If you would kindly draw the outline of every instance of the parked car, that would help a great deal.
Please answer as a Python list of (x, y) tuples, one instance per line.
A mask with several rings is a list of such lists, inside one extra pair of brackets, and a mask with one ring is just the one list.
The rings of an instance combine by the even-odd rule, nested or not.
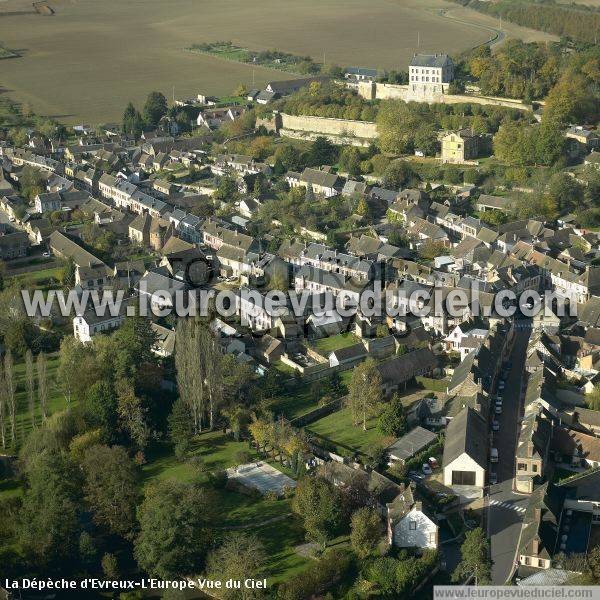
[(490, 472), (489, 477), (489, 484), (492, 485), (496, 485), (498, 481), (497, 473), (493, 472)]
[(492, 421), (492, 431), (497, 432), (498, 432), (500, 428), (500, 424), (498, 420), (494, 419)]
[(496, 404), (494, 411), (496, 415), (497, 414), (498, 415), (502, 413), (502, 405), (500, 404)]
[(46, 258), (47, 258), (51, 256), (50, 252), (46, 251), (42, 253), (42, 256)]
[(422, 480), (423, 479), (423, 475), (415, 471), (410, 471), (407, 475), (409, 479), (414, 480), (412, 481), (418, 482)]
[(491, 448), (490, 457), (490, 461), (493, 463), (497, 463), (499, 457), (497, 448)]
[(437, 460), (433, 457), (429, 457), (428, 460), (428, 464), (432, 467), (430, 468), (435, 469), (439, 467), (439, 464)]
[(505, 387), (505, 382), (502, 380), (501, 379), (498, 383), (498, 391), (503, 391)]
[(428, 463), (423, 463), (422, 468), (423, 473), (426, 475), (431, 475), (432, 473), (432, 469)]

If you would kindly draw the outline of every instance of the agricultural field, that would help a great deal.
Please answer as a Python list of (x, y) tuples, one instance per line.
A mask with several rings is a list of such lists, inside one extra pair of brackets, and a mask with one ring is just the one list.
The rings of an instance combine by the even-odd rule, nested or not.
[(151, 90), (160, 90), (168, 96), (187, 97), (200, 93), (228, 94), (241, 83), (260, 86), (270, 80), (292, 77), (279, 71), (185, 51), (190, 45), (225, 39), (250, 50), (276, 49), (298, 55), (310, 55), (317, 61), (332, 64), (366, 66), (385, 69), (403, 69), (415, 51), (455, 53), (484, 42), (494, 35), (489, 23), (481, 24), (483, 16), (473, 11), (461, 11), (461, 21), (447, 18), (441, 12), (443, 8), (459, 11), (457, 7), (441, 0), (397, 0), (393, 3), (386, 0), (298, 0), (283, 7), (278, 0), (257, 2), (204, 0), (101, 0), (50, 1), (55, 13), (52, 17), (34, 14), (28, 0), (8, 0), (0, 3), (0, 39), (8, 48), (15, 49), (22, 57), (2, 62), (1, 90), (17, 100), (28, 103), (36, 112), (58, 118), (68, 123), (113, 121), (120, 119), (125, 106), (130, 100), (140, 104)]

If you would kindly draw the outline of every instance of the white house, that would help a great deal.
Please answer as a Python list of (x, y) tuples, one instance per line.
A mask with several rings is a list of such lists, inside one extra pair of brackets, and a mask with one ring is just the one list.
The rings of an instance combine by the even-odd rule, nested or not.
[(482, 497), (485, 480), (489, 442), (488, 427), (486, 421), (479, 413), (467, 406), (455, 417), (447, 425), (443, 458), (444, 485), (453, 489), (460, 497)]
[(470, 337), (474, 337), (482, 341), (487, 337), (489, 331), (482, 329), (474, 328), (469, 330), (467, 324), (463, 323), (455, 327), (444, 340), (447, 349), (452, 350), (457, 352), (460, 351), (461, 343), (466, 339)]
[(73, 320), (74, 337), (83, 343), (87, 343), (91, 341), (94, 336), (100, 333), (108, 333), (120, 327), (125, 319), (126, 311), (126, 303), (122, 303), (120, 312), (114, 316), (107, 310), (105, 315), (100, 316), (93, 310), (88, 310), (82, 315), (77, 315)]
[(388, 543), (397, 547), (406, 548), (418, 548), (437, 549), (439, 541), (439, 529), (433, 517), (424, 510), (422, 502), (414, 500), (413, 488), (409, 486), (403, 490), (391, 503), (387, 504), (387, 529)]

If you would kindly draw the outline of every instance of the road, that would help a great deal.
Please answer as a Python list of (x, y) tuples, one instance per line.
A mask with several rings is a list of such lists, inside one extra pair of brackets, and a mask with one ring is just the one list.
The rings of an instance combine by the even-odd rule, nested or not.
[(527, 345), (530, 333), (529, 329), (516, 330), (514, 344), (510, 357), (512, 368), (508, 376), (503, 394), (503, 412), (500, 416), (500, 431), (493, 434), (493, 447), (498, 448), (499, 461), (495, 468), (498, 475), (498, 484), (489, 487), (489, 494), (486, 498), (486, 517), (488, 536), (491, 545), (492, 571), (492, 584), (503, 584), (511, 573), (520, 532), (522, 520), (528, 497), (512, 493), (512, 480), (514, 475), (515, 459), (519, 420), (522, 414), (521, 388)]

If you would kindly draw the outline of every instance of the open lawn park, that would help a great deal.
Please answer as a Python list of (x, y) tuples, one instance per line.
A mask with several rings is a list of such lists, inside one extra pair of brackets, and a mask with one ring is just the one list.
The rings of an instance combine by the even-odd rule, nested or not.
[[(316, 61), (343, 66), (362, 66), (383, 69), (404, 69), (413, 53), (418, 51), (456, 53), (482, 43), (494, 36), (494, 19), (463, 8), (459, 20), (445, 18), (442, 9), (457, 10), (456, 5), (438, 0), (396, 0), (330, 0), (325, 3), (315, 0), (301, 0), (283, 5), (277, 0), (257, 2), (204, 0), (104, 0), (50, 1), (55, 13), (52, 17), (34, 14), (29, 0), (8, 0), (0, 3), (0, 43), (17, 51), (20, 57), (2, 61), (2, 90), (16, 100), (30, 105), (34, 111), (71, 123), (86, 121), (93, 123), (119, 120), (130, 99), (140, 105), (150, 91), (160, 90), (168, 97), (189, 97), (201, 93), (227, 95), (242, 82), (249, 87), (263, 86), (267, 81), (294, 77), (290, 74), (184, 50), (194, 44), (228, 39), (238, 46), (254, 50), (276, 49), (298, 55), (311, 55)], [(536, 32), (537, 40), (546, 35)], [(512, 25), (506, 31), (511, 36)]]

